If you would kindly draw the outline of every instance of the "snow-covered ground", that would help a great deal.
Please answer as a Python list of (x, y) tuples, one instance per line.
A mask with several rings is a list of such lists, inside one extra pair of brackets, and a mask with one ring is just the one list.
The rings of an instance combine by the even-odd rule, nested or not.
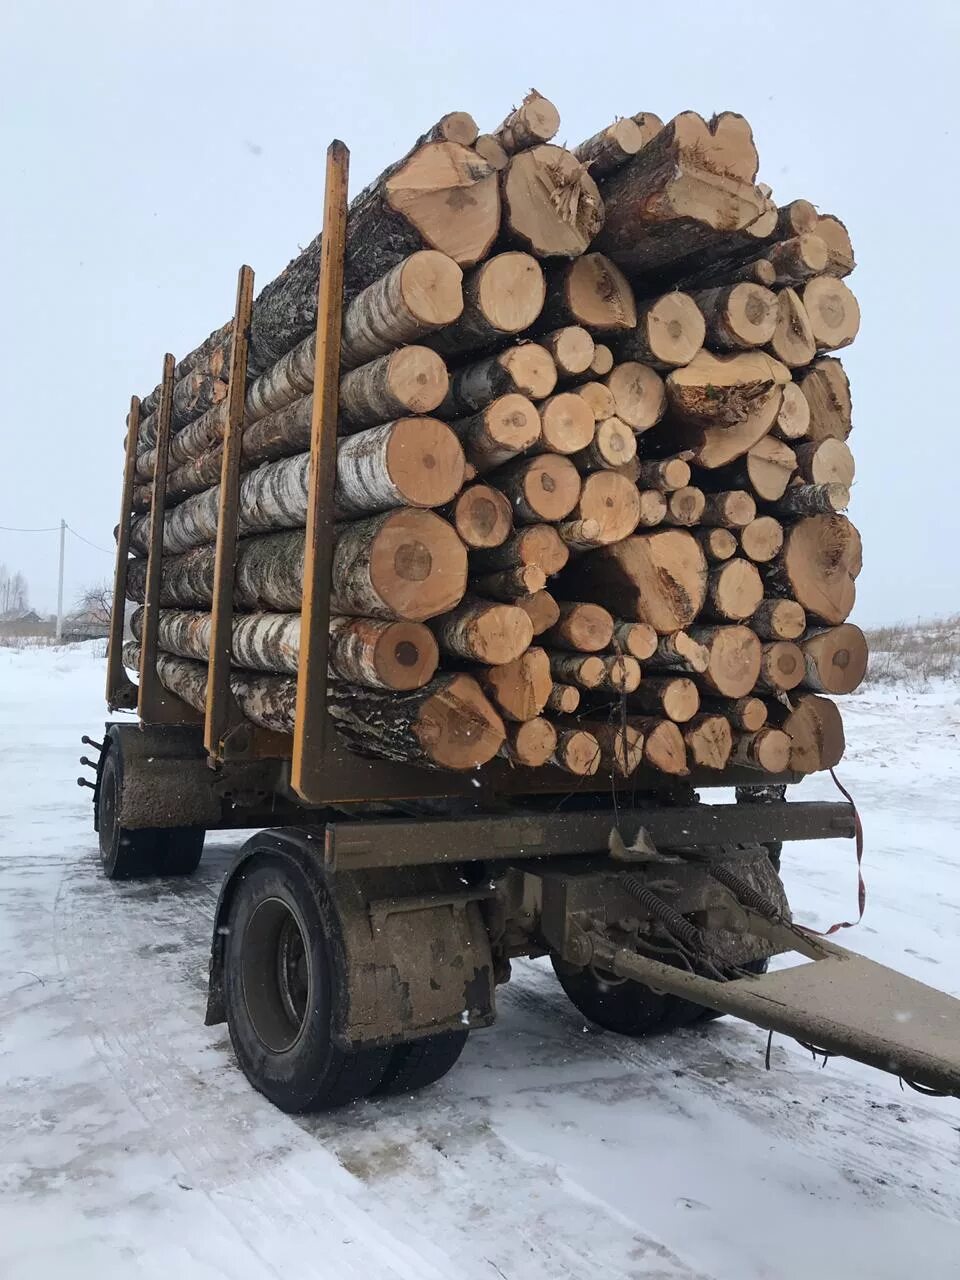
[[(665, 1039), (634, 1043), (586, 1027), (542, 964), (517, 964), (514, 980), (499, 992), (499, 1024), (474, 1035), (454, 1073), (424, 1093), (301, 1120), (284, 1117), (250, 1089), (235, 1066), (224, 1027), (203, 1027), (209, 924), (221, 875), (239, 836), (212, 836), (198, 877), (185, 884), (110, 884), (99, 876), (88, 792), (75, 788), (80, 735), (102, 726), (102, 659), (82, 648), (0, 653), (0, 767), (0, 1276), (7, 1280), (139, 1277), (425, 1280), (684, 1280), (903, 1279), (947, 1280), (960, 1274), (960, 1104), (903, 1092), (894, 1079), (834, 1060), (823, 1070), (791, 1042), (775, 1041), (771, 1073), (763, 1071), (763, 1034), (731, 1019)], [(846, 700), (849, 750), (840, 775), (856, 797), (866, 828), (867, 917), (842, 941), (934, 985), (960, 992), (960, 685), (916, 695), (875, 689)], [(849, 841), (788, 846), (783, 864), (797, 917), (820, 927), (855, 913), (856, 879)], [(834, 796), (830, 779), (816, 778), (801, 788), (809, 798)]]

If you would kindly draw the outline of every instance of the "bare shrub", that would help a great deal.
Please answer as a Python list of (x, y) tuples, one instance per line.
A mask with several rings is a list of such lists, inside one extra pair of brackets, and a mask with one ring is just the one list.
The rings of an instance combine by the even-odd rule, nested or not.
[(866, 632), (870, 655), (866, 679), (867, 684), (900, 684), (913, 691), (921, 691), (937, 680), (960, 680), (960, 613), (948, 618), (880, 627)]

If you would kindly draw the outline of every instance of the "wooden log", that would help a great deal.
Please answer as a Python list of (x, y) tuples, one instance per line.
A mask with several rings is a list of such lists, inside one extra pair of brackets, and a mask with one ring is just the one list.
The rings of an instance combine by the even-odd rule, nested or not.
[(843, 515), (818, 515), (800, 519), (787, 530), (782, 553), (769, 569), (768, 585), (775, 594), (797, 601), (811, 618), (830, 626), (844, 622), (852, 610), (855, 599), (855, 578), (859, 570), (860, 556), (859, 541), (850, 522)]
[(828, 250), (825, 242), (813, 232), (805, 232), (769, 246), (764, 255), (775, 269), (777, 285), (794, 287), (823, 272), (828, 260)]
[(450, 425), (461, 442), (468, 461), (482, 474), (503, 464), (532, 447), (540, 437), (540, 418), (535, 406), (527, 397), (519, 394), (509, 394), (498, 397), (473, 416), (456, 420)]
[(672, 721), (653, 716), (630, 716), (627, 721), (629, 727), (642, 735), (644, 763), (650, 767), (673, 776), (684, 776), (688, 773), (686, 749), (681, 729)]
[(478, 576), (475, 581), (475, 586), (479, 592), (494, 599), (510, 603), (544, 588), (546, 581), (546, 574), (536, 565), (527, 565)]
[(601, 659), (603, 670), (597, 689), (607, 690), (620, 694), (631, 694), (640, 686), (642, 673), (639, 662), (628, 655), (604, 655)]
[(682, 734), (691, 764), (697, 767), (718, 770), (726, 769), (733, 747), (733, 734), (729, 720), (722, 715), (710, 712), (696, 715), (683, 726)]
[(749, 525), (756, 517), (756, 505), (752, 496), (744, 490), (736, 489), (707, 495), (704, 509), (701, 516), (701, 524), (711, 527), (723, 527), (731, 529), (742, 529)]
[(709, 573), (707, 599), (703, 612), (704, 617), (725, 621), (742, 621), (750, 617), (761, 603), (763, 596), (763, 583), (757, 568), (748, 561), (735, 557), (711, 569)]
[(696, 685), (689, 678), (680, 676), (646, 676), (631, 697), (632, 703), (645, 712), (665, 717), (677, 723), (686, 723), (697, 713), (700, 703), (700, 696)]
[(506, 726), (506, 739), (499, 754), (517, 766), (538, 768), (548, 763), (556, 751), (558, 740), (557, 733), (551, 722), (541, 716), (527, 721)]
[(776, 295), (765, 287), (751, 283), (740, 282), (721, 287), (698, 291), (690, 295), (702, 314), (706, 325), (706, 340), (715, 348), (726, 351), (745, 350), (765, 346), (773, 337), (777, 321), (778, 304)]
[(603, 382), (592, 380), (581, 384), (571, 389), (573, 393), (582, 398), (589, 407), (596, 423), (616, 416), (616, 401), (612, 392)]
[(613, 332), (630, 329), (637, 323), (637, 311), (632, 286), (616, 265), (600, 253), (585, 253), (570, 262), (551, 263), (547, 268), (547, 295), (538, 326), (548, 331), (564, 326), (583, 326), (594, 332)]
[(601, 343), (595, 343), (594, 352), (588, 371), (596, 378), (605, 377), (614, 368), (614, 358), (612, 350), (608, 345)]
[(674, 370), (666, 380), (667, 399), (675, 417), (690, 428), (683, 441), (691, 450), (691, 461), (709, 469), (726, 465), (744, 454), (766, 435), (776, 418), (782, 401), (782, 387), (791, 380), (787, 367), (760, 351), (745, 352), (732, 356), (719, 356), (703, 351), (685, 368)]
[(757, 498), (767, 502), (777, 502), (786, 491), (795, 472), (797, 464), (795, 452), (784, 442), (772, 436), (766, 436), (749, 449), (728, 473), (731, 481), (753, 492)]
[(651, 112), (634, 113), (631, 118), (641, 131), (645, 146), (664, 126), (664, 122), (659, 116)]
[(465, 545), (471, 550), (495, 548), (500, 547), (509, 537), (513, 528), (512, 509), (508, 501), (499, 490), (485, 484), (475, 484), (463, 489), (454, 502), (443, 510), (443, 514), (454, 526)]
[(557, 378), (556, 367), (551, 356), (543, 347), (533, 343), (523, 343), (461, 369), (451, 378), (448, 392), (437, 411), (439, 417), (454, 419), (476, 414), (497, 399), (510, 394), (520, 394), (534, 400), (542, 400), (553, 392)]
[(531, 647), (513, 662), (482, 669), (478, 673), (482, 686), (498, 710), (507, 720), (517, 722), (534, 719), (542, 713), (553, 686), (550, 670), (550, 662), (543, 648)]
[(689, 486), (691, 475), (689, 463), (682, 456), (659, 460), (650, 460), (641, 462), (638, 470), (637, 483), (647, 489), (654, 489), (667, 493)]
[(757, 687), (771, 693), (777, 694), (791, 690), (801, 683), (804, 675), (804, 658), (800, 648), (795, 642), (778, 640), (764, 644)]
[(666, 495), (667, 503), (667, 511), (663, 522), (680, 527), (690, 527), (700, 524), (706, 505), (706, 496), (702, 490), (695, 486), (685, 486)]
[(575, 686), (567, 684), (554, 683), (547, 700), (546, 711), (562, 714), (572, 714), (579, 708), (581, 698), (579, 690)]
[(595, 356), (595, 343), (590, 333), (580, 325), (570, 324), (556, 329), (540, 336), (539, 343), (549, 351), (554, 360), (559, 376), (563, 378), (577, 376), (587, 373)]
[(436, 353), (423, 346), (409, 346), (393, 352), (346, 374), (341, 380), (339, 395), (339, 431), (345, 432), (355, 431), (411, 413), (417, 414), (430, 412), (441, 404), (448, 391), (449, 380), (444, 362)]
[(529, 254), (512, 251), (495, 255), (471, 270), (463, 281), (464, 310), (457, 320), (432, 334), (427, 340), (428, 345), (445, 356), (451, 357), (498, 345), (532, 325), (539, 315), (545, 301), (545, 280), (541, 265)]
[(778, 509), (786, 514), (808, 516), (839, 513), (847, 508), (850, 498), (850, 491), (846, 485), (834, 483), (795, 486), (788, 488), (778, 504)]
[(594, 549), (600, 544), (598, 540), (601, 530), (600, 524), (597, 520), (577, 518), (561, 522), (556, 526), (558, 535), (568, 548), (575, 551), (586, 551)]
[(645, 662), (656, 653), (658, 645), (658, 635), (650, 624), (617, 620), (615, 624), (612, 643), (614, 650), (625, 653), (641, 662)]
[(532, 623), (535, 636), (539, 636), (553, 626), (560, 616), (559, 604), (547, 590), (541, 590), (519, 598), (516, 602), (517, 606), (521, 608), (526, 612)]
[(595, 421), (592, 410), (583, 398), (571, 392), (561, 392), (543, 401), (537, 406), (541, 424), (540, 436), (535, 448), (554, 453), (568, 455), (578, 453), (588, 446), (594, 435)]
[(694, 627), (689, 630), (690, 637), (708, 650), (709, 658), (707, 667), (700, 678), (707, 690), (723, 697), (737, 699), (745, 696), (754, 688), (760, 671), (762, 648), (760, 640), (749, 627), (737, 626)]
[(787, 442), (799, 440), (806, 436), (810, 423), (810, 407), (801, 389), (797, 384), (789, 382), (782, 389), (783, 398), (780, 409), (771, 430), (771, 434)]
[(815, 228), (818, 236), (827, 244), (828, 260), (823, 273), (840, 278), (848, 275), (854, 268), (856, 264), (849, 232), (843, 223), (833, 215), (820, 215)]
[(635, 361), (659, 370), (666, 370), (688, 364), (702, 348), (705, 340), (706, 330), (704, 317), (693, 298), (686, 294), (674, 291), (655, 299), (638, 304), (636, 326), (613, 340), (612, 344), (616, 357), (622, 361)]
[(710, 662), (710, 650), (704, 645), (695, 640), (686, 631), (677, 631), (670, 635), (660, 636), (655, 651), (646, 658), (646, 665), (652, 669), (678, 670), (702, 674), (708, 669)]
[[(461, 487), (464, 476), (464, 454), (455, 435), (446, 425), (436, 419), (407, 417), (358, 433), (341, 441), (337, 453), (337, 474), (334, 500), (338, 518), (359, 516), (398, 506), (437, 507), (449, 502)], [(497, 522), (494, 510), (487, 522), (492, 531)], [(306, 498), (304, 490), (303, 523), (306, 517)], [(284, 463), (271, 464), (279, 469)], [(261, 473), (254, 471), (248, 479)]]
[(617, 417), (610, 417), (595, 424), (592, 441), (586, 448), (573, 455), (573, 461), (580, 471), (616, 469), (636, 458), (637, 448), (636, 437), (630, 428)]
[(581, 478), (572, 462), (567, 458), (553, 454), (544, 454), (513, 462), (497, 471), (495, 478), (496, 485), (510, 501), (513, 507), (515, 521), (519, 523), (535, 523), (559, 521), (569, 515), (578, 501), (581, 488)]
[(520, 657), (534, 640), (532, 623), (524, 611), (512, 605), (492, 602), (474, 597), (467, 597), (454, 610), (435, 619), (433, 627), (441, 652), (493, 666), (511, 662)]
[(544, 636), (544, 643), (550, 648), (589, 653), (604, 651), (610, 645), (614, 632), (614, 620), (612, 615), (599, 605), (582, 602), (564, 602), (559, 605), (560, 616), (557, 622)]
[(785, 773), (790, 765), (791, 749), (791, 740), (785, 732), (774, 728), (764, 727), (753, 733), (737, 733), (731, 759), (731, 763), (773, 774)]
[(592, 776), (599, 770), (601, 759), (600, 745), (593, 734), (582, 728), (557, 728), (557, 745), (551, 762), (560, 768), (578, 777)]
[(618, 777), (630, 777), (643, 762), (643, 733), (634, 725), (617, 720), (582, 719), (577, 722), (577, 727), (590, 733), (598, 743), (601, 769)]
[(474, 145), (478, 136), (478, 127), (473, 117), (468, 112), (456, 111), (445, 115), (424, 134), (418, 139), (417, 146), (434, 141), (443, 141), (454, 142), (469, 147)]
[(789, 769), (799, 773), (807, 773), (834, 768), (842, 757), (845, 746), (842, 720), (836, 705), (827, 699), (808, 692), (795, 697), (792, 710), (784, 716), (782, 707), (778, 707), (778, 718), (782, 721), (780, 726), (790, 740)]
[(764, 599), (749, 621), (749, 625), (762, 640), (794, 640), (803, 635), (806, 625), (806, 615), (804, 610), (796, 601), (788, 599)]
[(654, 426), (663, 417), (667, 404), (664, 382), (656, 371), (647, 365), (632, 361), (624, 361), (613, 368), (606, 378), (606, 385), (612, 394), (616, 415), (636, 432), (642, 432)]
[(768, 716), (767, 704), (757, 696), (748, 695), (737, 699), (722, 700), (706, 697), (702, 704), (709, 713), (723, 715), (734, 728), (753, 733), (765, 726)]
[[(749, 125), (743, 131), (729, 112), (709, 124), (689, 111), (666, 124), (631, 161), (602, 181), (606, 217), (602, 233), (597, 237), (597, 247), (630, 272), (677, 274), (681, 264), (705, 251), (713, 256), (720, 244), (753, 225), (767, 213), (768, 199), (753, 185), (754, 177), (744, 177), (755, 164), (756, 151), (749, 136)], [(775, 212), (760, 229), (770, 235), (775, 229)]]
[(640, 512), (640, 498), (636, 487), (629, 479), (611, 470), (592, 472), (585, 477), (574, 513), (575, 518), (583, 522), (595, 521), (598, 527), (588, 545), (599, 547), (619, 542), (634, 532), (638, 524)]
[(789, 368), (795, 368), (808, 364), (815, 357), (817, 349), (813, 328), (808, 314), (800, 295), (793, 288), (785, 288), (778, 294), (778, 309), (775, 330), (769, 344), (769, 351)]
[(646, 144), (647, 138), (643, 129), (629, 116), (616, 121), (574, 148), (575, 157), (588, 167), (595, 178), (603, 177), (625, 164)]
[(335, 616), (331, 619), (328, 655), (329, 669), (333, 675), (350, 683), (391, 690), (408, 690), (423, 687), (434, 677), (439, 659), (437, 644), (430, 630), (421, 623)]
[(586, 655), (574, 653), (552, 651), (548, 653), (548, 658), (552, 680), (558, 683), (592, 691), (600, 688), (605, 678), (605, 668), (603, 659), (597, 655)]
[(639, 500), (640, 506), (638, 528), (652, 528), (661, 524), (665, 521), (668, 509), (667, 496), (655, 489), (649, 490), (639, 490)]
[(509, 160), (509, 155), (497, 139), (490, 133), (479, 135), (473, 145), (473, 148), (497, 173), (505, 168)]
[(600, 548), (589, 556), (587, 564), (573, 562), (564, 573), (562, 581), (568, 593), (581, 598), (585, 595), (626, 619), (647, 622), (663, 635), (688, 627), (700, 611), (706, 598), (707, 567), (705, 558), (695, 539), (687, 531), (670, 529), (634, 535), (610, 546)]
[(722, 528), (695, 529), (694, 534), (708, 561), (713, 564), (717, 564), (727, 561), (736, 554), (738, 545), (736, 537), (730, 530)]
[(844, 441), (829, 436), (826, 440), (808, 442), (797, 447), (796, 452), (799, 474), (809, 484), (838, 484), (848, 487), (852, 485), (855, 474), (855, 465), (852, 453)]
[(848, 623), (832, 628), (815, 631), (806, 636), (801, 643), (804, 662), (803, 685), (820, 693), (843, 694), (852, 692), (860, 685), (866, 673), (868, 658), (868, 650), (865, 637), (859, 627)]
[(501, 231), (505, 243), (532, 253), (539, 258), (560, 257), (575, 258), (585, 253), (603, 224), (603, 202), (593, 178), (572, 153), (561, 147), (543, 144), (514, 155), (500, 175), (503, 211)]
[(783, 546), (784, 534), (783, 526), (771, 516), (760, 516), (745, 526), (740, 532), (740, 547), (744, 555), (750, 560), (756, 563), (768, 563), (779, 554)]
[(787, 239), (814, 231), (819, 220), (819, 216), (815, 207), (810, 201), (798, 199), (778, 207), (776, 233), (778, 239)]
[(513, 109), (499, 126), (491, 134), (510, 156), (522, 150), (540, 145), (552, 139), (560, 127), (560, 117), (557, 108), (534, 89), (530, 89), (519, 107)]
[(545, 575), (551, 576), (563, 569), (569, 558), (569, 551), (553, 526), (546, 524), (533, 524), (517, 530), (501, 544), (493, 548), (478, 551), (471, 559), (471, 567), (483, 573), (523, 566), (534, 566), (542, 570)]
[(459, 771), (473, 770), (496, 756), (506, 737), (504, 723), (471, 677), (460, 673), (441, 675), (423, 689), (409, 693), (376, 694), (345, 685), (335, 685), (328, 690), (327, 709), (338, 731), (354, 750), (401, 762)]
[(799, 380), (800, 389), (809, 407), (809, 425), (806, 433), (810, 440), (817, 442), (829, 438), (845, 440), (850, 433), (852, 409), (849, 382), (839, 359), (826, 357), (816, 361), (812, 367)]
[(860, 310), (856, 298), (842, 280), (830, 275), (822, 275), (807, 282), (802, 291), (803, 304), (808, 316), (817, 352), (838, 350), (851, 344), (859, 331), (860, 321)]

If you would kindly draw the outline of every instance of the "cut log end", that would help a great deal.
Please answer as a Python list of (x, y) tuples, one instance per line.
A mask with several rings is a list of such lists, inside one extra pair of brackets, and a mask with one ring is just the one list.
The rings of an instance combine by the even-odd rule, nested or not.
[(553, 725), (541, 716), (527, 721), (507, 726), (507, 739), (500, 753), (512, 763), (523, 767), (538, 768), (548, 763), (554, 754), (557, 746), (557, 733)]
[(503, 723), (474, 680), (465, 675), (456, 675), (439, 682), (440, 686), (423, 704), (413, 730), (424, 753), (435, 765), (453, 770), (470, 770), (485, 764), (497, 754), (506, 737)]
[(773, 641), (763, 646), (759, 683), (761, 687), (775, 693), (785, 692), (797, 687), (804, 678), (805, 670), (803, 653), (798, 645), (790, 641)]
[(579, 777), (592, 776), (598, 772), (601, 762), (601, 749), (596, 737), (591, 733), (582, 729), (559, 729), (557, 746), (552, 761), (567, 772)]
[(829, 699), (812, 694), (802, 694), (796, 701), (794, 708), (783, 722), (783, 729), (790, 742), (789, 768), (801, 774), (834, 768), (841, 760), (845, 746), (842, 722), (839, 710)]
[(533, 638), (532, 623), (524, 611), (510, 604), (497, 603), (471, 598), (462, 603), (456, 610), (435, 620), (434, 627), (441, 649), (457, 656), (494, 666), (513, 662), (527, 650)]
[(545, 643), (561, 649), (589, 653), (600, 652), (610, 645), (614, 632), (614, 619), (607, 610), (596, 604), (572, 602), (564, 602), (559, 606), (560, 616), (556, 625), (545, 635)]
[(635, 361), (626, 361), (614, 367), (606, 379), (606, 385), (613, 396), (616, 415), (634, 430), (640, 432), (647, 430), (658, 423), (666, 410), (666, 394), (663, 380), (653, 368)]
[(553, 356), (559, 374), (565, 377), (572, 377), (585, 373), (589, 370), (595, 355), (595, 343), (590, 333), (580, 325), (567, 325), (540, 338), (540, 342)]
[(802, 606), (792, 599), (769, 599), (763, 601), (751, 619), (749, 625), (763, 640), (794, 640), (803, 635), (806, 625), (806, 615)]
[(460, 537), (468, 548), (475, 549), (500, 547), (509, 537), (513, 526), (511, 505), (499, 490), (485, 484), (474, 484), (464, 489), (457, 498), (450, 513), (450, 517)]
[(560, 126), (560, 115), (555, 105), (532, 88), (520, 105), (511, 112), (492, 135), (509, 154), (547, 142), (554, 137)]
[(703, 679), (708, 688), (726, 698), (740, 698), (750, 693), (759, 678), (762, 655), (762, 645), (757, 635), (747, 626), (734, 625), (691, 629), (690, 636), (708, 650), (709, 660)]
[(833, 276), (826, 275), (815, 278), (807, 283), (802, 292), (803, 305), (809, 318), (812, 334), (818, 351), (828, 351), (840, 349), (851, 344), (859, 331), (860, 321), (860, 311), (856, 298), (843, 281)]
[(595, 424), (593, 412), (585, 400), (573, 392), (563, 392), (549, 398), (539, 406), (541, 424), (540, 447), (554, 453), (567, 455), (576, 453), (586, 448), (593, 439)]
[(743, 553), (748, 559), (757, 563), (766, 563), (772, 561), (781, 551), (784, 539), (784, 530), (779, 521), (769, 516), (760, 516), (745, 526), (740, 532), (740, 546)]
[(791, 740), (787, 733), (777, 729), (764, 727), (751, 734), (738, 734), (733, 753), (733, 762), (771, 774), (782, 774), (790, 767), (791, 757)]
[(531, 720), (541, 714), (553, 687), (550, 661), (545, 651), (538, 647), (531, 647), (513, 662), (490, 668), (480, 674), (484, 688), (499, 711), (510, 721), (519, 722)]
[(866, 640), (860, 628), (852, 624), (844, 624), (830, 629), (816, 632), (803, 641), (802, 648), (805, 663), (804, 684), (820, 693), (833, 694), (846, 694), (856, 689), (865, 677), (868, 660), (868, 650)]
[(683, 728), (682, 733), (691, 763), (700, 768), (723, 770), (727, 766), (733, 747), (733, 734), (729, 720), (721, 714), (704, 713), (693, 718)]
[(539, 145), (515, 155), (501, 175), (504, 207), (504, 230), (514, 243), (541, 258), (554, 257), (576, 258), (584, 254), (603, 223), (603, 204), (595, 183), (586, 169), (571, 152), (557, 146)]
[[(460, 601), (466, 585), (467, 557), (463, 544), (451, 526), (431, 512), (400, 509), (380, 519), (370, 540), (365, 535), (366, 520), (344, 527), (334, 554), (334, 605), (338, 598), (345, 604), (355, 603), (356, 607), (340, 608), (340, 612), (388, 614), (400, 619), (423, 621), (453, 608)], [(372, 604), (380, 604), (378, 609), (366, 608), (368, 592), (373, 594)]]
[(533, 626), (534, 635), (538, 637), (555, 625), (560, 616), (560, 608), (553, 596), (547, 590), (540, 590), (519, 598), (516, 602), (518, 607), (522, 608), (530, 619)]

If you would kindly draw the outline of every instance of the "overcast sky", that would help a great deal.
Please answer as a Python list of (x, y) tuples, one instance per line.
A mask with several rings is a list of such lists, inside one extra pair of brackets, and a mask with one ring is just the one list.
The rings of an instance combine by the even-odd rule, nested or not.
[[(802, 195), (849, 224), (859, 265), (851, 281), (864, 313), (859, 339), (843, 357), (853, 384), (857, 484), (851, 514), (864, 534), (865, 560), (855, 618), (864, 624), (960, 610), (960, 502), (956, 466), (957, 402), (950, 379), (957, 353), (958, 80), (960, 73), (960, 7), (956, 3), (763, 5), (742, 3), (657, 5), (593, 3), (351, 4), (209, 0), (79, 4), (7, 0), (0, 17), (2, 328), (0, 526), (54, 526), (62, 516), (83, 536), (108, 549), (118, 514), (124, 421), (130, 395), (155, 386), (164, 350), (180, 356), (232, 313), (237, 267), (249, 261), (263, 286), (320, 228), (324, 148), (337, 135), (352, 148), (352, 190), (357, 191), (445, 111), (465, 108), (488, 130), (534, 85), (562, 110), (561, 139), (575, 144), (621, 114), (735, 109), (750, 118), (760, 150), (761, 174), (781, 203)], [(54, 608), (57, 535), (0, 532), (0, 561), (27, 574), (36, 606)], [(112, 572), (111, 557), (67, 536), (67, 595)]]

